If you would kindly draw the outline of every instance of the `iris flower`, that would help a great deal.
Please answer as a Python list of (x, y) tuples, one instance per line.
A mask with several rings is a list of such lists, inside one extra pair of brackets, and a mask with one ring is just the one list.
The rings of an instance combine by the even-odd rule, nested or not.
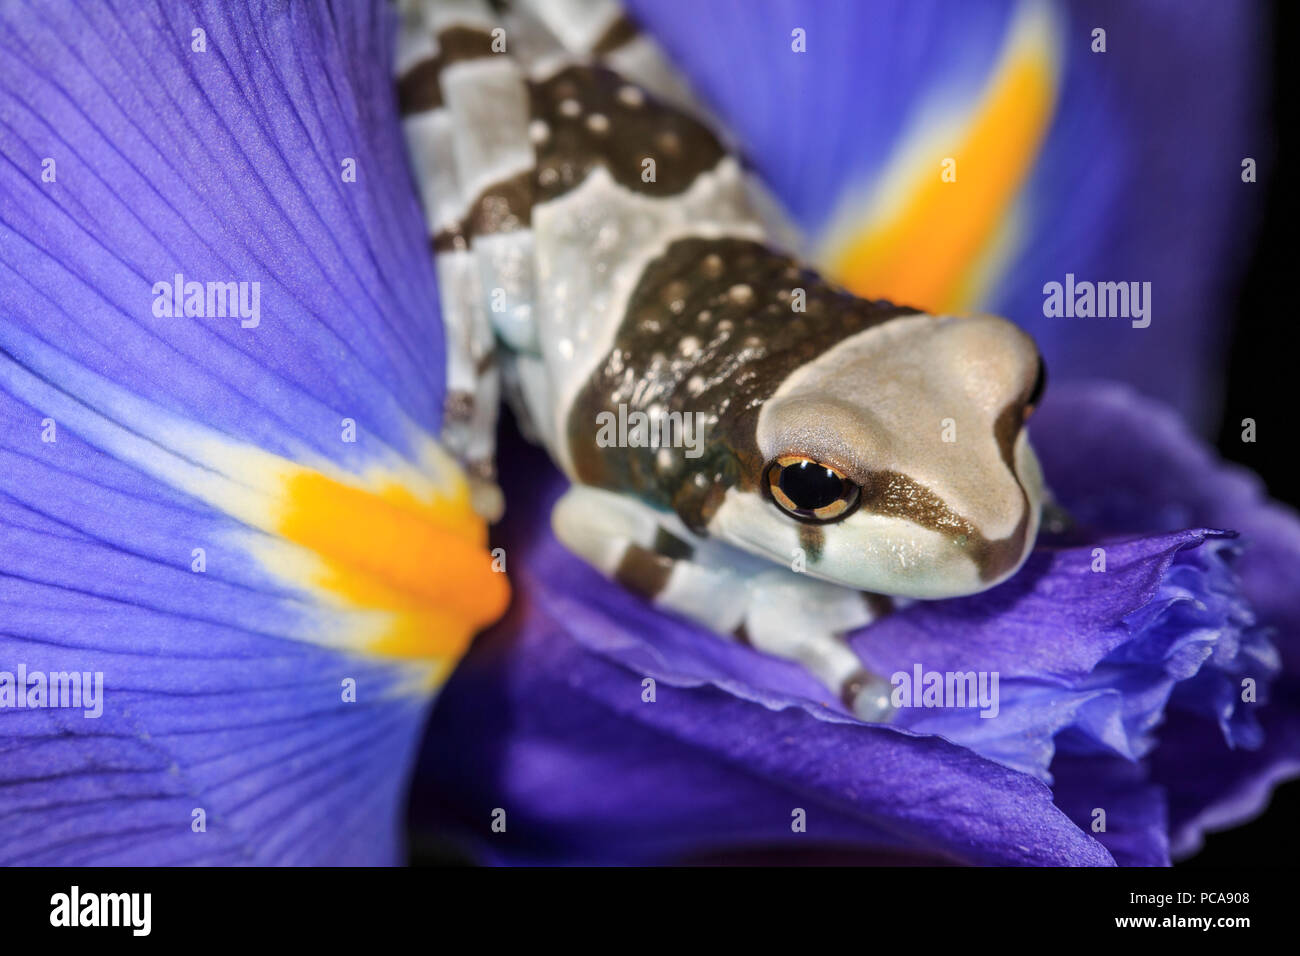
[[(1236, 231), (1249, 225), (1239, 163), (1259, 151), (1251, 57), (1261, 27), (1248, 10), (1213, 5), (1160, 18), (1159, 5), (635, 3), (633, 9), (731, 129), (813, 242), (810, 251), (847, 286), (938, 310), (984, 309), (1016, 317), (1042, 344), (1054, 381), (1030, 428), (1052, 490), (1074, 525), (1042, 541), (1019, 575), (982, 596), (912, 605), (853, 636), (872, 671), (990, 671), (1001, 675), (999, 710), (907, 708), (891, 726), (860, 723), (799, 667), (716, 637), (625, 592), (561, 549), (547, 514), (563, 483), (542, 453), (507, 435), (500, 453), (508, 516), (491, 534), (472, 514), (463, 477), (438, 447), (444, 359), (433, 271), (391, 87), (394, 16), (381, 2), (5, 5), (0, 24), (0, 673), (103, 672), (102, 717), (60, 707), (0, 708), (0, 859), (10, 863), (399, 863), (409, 780), (411, 825), (486, 862), (655, 862), (731, 858), (791, 850), (889, 862), (1160, 864), (1195, 850), (1203, 832), (1251, 817), (1300, 760), (1300, 522), (1246, 473), (1217, 461), (1191, 429), (1211, 420), (1220, 308)], [(1155, 293), (1152, 325), (1044, 318), (1041, 286), (1070, 272), (1092, 280), (1151, 280)], [(168, 313), (155, 289), (188, 281), (259, 282), (259, 320)], [(956, 157), (956, 190), (938, 194), (911, 170)], [(1106, 29), (1108, 52), (1092, 53), (1094, 27)]]
[[(433, 271), (406, 160), (391, 82), (392, 15), (380, 4), (213, 3), (6, 4), (0, 37), (0, 672), (103, 674), (102, 716), (69, 707), (0, 709), (0, 858), (9, 863), (388, 863), (401, 859), (405, 781), (431, 697), (478, 627), (498, 617), (508, 592), (486, 549), (486, 529), (470, 510), (465, 480), (436, 446), (444, 377)], [(172, 314), (156, 285), (194, 283), (259, 282), (257, 319)]]

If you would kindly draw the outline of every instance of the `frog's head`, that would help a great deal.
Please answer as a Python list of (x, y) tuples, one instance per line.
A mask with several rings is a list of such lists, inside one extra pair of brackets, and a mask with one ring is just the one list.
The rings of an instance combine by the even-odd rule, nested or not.
[(729, 491), (708, 523), (709, 535), (787, 565), (798, 548), (803, 550), (807, 574), (878, 594), (939, 599), (979, 592), (1005, 580), (1019, 568), (1034, 545), (1043, 493), (1042, 475), (1022, 425), (1041, 396), (1045, 372), (1037, 349), (1030, 337), (1006, 320), (988, 316), (958, 317), (915, 315), (897, 318), (852, 336), (788, 376), (764, 404), (757, 419), (755, 472)]

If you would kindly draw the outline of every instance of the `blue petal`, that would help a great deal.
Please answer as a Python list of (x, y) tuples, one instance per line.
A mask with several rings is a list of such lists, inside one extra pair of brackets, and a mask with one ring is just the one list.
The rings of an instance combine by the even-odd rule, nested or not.
[[(1132, 760), (1147, 754), (1154, 744), (1151, 734), (1176, 686), (1183, 696), (1211, 706), (1203, 687), (1239, 673), (1257, 680), (1264, 696), (1276, 671), (1275, 652), (1238, 594), (1223, 545), (1213, 532), (1190, 531), (1123, 541), (1096, 540), (1081, 548), (1040, 547), (1020, 574), (995, 590), (961, 600), (918, 603), (858, 633), (854, 646), (870, 668), (880, 674), (924, 672), (987, 672), (999, 675), (1000, 707), (902, 709), (897, 725), (919, 732), (940, 734), (983, 755), (1050, 781), (1049, 766), (1058, 746), (1080, 753), (1110, 752)], [(1231, 742), (1254, 736), (1252, 715), (1232, 707), (1231, 693), (1218, 695), (1225, 735)], [(1105, 549), (1105, 571), (1097, 572), (1097, 546)]]
[(1198, 525), (1236, 530), (1241, 536), (1242, 553), (1234, 564), (1244, 592), (1261, 623), (1275, 628), (1285, 667), (1290, 674), (1300, 673), (1300, 598), (1294, 585), (1300, 562), (1300, 514), (1268, 498), (1262, 482), (1245, 468), (1220, 461), (1167, 406), (1140, 398), (1132, 389), (1112, 383), (1093, 383), (1083, 386), (1049, 388), (1047, 399), (1030, 424), (1033, 443), (1050, 474), (1053, 493), (1068, 505), (1074, 521), (1099, 533), (1164, 532)]
[[(1241, 266), (1241, 241), (1262, 212), (1262, 185), (1241, 182), (1242, 161), (1254, 157), (1262, 181), (1274, 173), (1264, 120), (1266, 23), (1259, 6), (1202, 1), (1178, 4), (1176, 15), (1159, 4), (1003, 2), (955, 4), (932, 0), (843, 0), (812, 5), (789, 0), (699, 3), (688, 0), (633, 0), (631, 8), (737, 136), (756, 166), (819, 247), (846, 225), (871, 219), (871, 197), (900, 198), (890, 174), (939, 175), (939, 159), (960, 151), (961, 134), (1026, 17), (1040, 23), (1035, 42), (1048, 66), (1049, 123), (1006, 156), (1025, 160), (1014, 150), (1032, 148), (1027, 167), (977, 252), (960, 253), (981, 278), (970, 296), (909, 303), (932, 309), (979, 309), (1009, 316), (1031, 331), (1042, 347), (1055, 381), (1102, 375), (1124, 380), (1171, 404), (1203, 427), (1218, 407), (1212, 382), (1218, 377), (1232, 279)], [(1067, 272), (1087, 281), (1151, 281), (1152, 324), (1136, 331), (1123, 319), (1045, 318), (1043, 284), (1064, 281)], [(937, 227), (908, 256), (909, 263), (955, 254)], [(892, 274), (872, 274), (864, 292), (897, 297)], [(935, 151), (908, 152), (926, 130), (933, 133)], [(806, 31), (806, 53), (793, 53), (791, 31)], [(1106, 29), (1106, 52), (1092, 52), (1096, 28)], [(982, 177), (961, 188), (992, 189)]]
[[(1169, 700), (1164, 723), (1155, 731), (1159, 743), (1147, 759), (1147, 778), (1167, 792), (1171, 852), (1178, 858), (1196, 851), (1206, 829), (1223, 829), (1255, 816), (1266, 806), (1274, 785), (1300, 774), (1300, 594), (1300, 514), (1267, 498), (1261, 482), (1245, 469), (1219, 461), (1170, 410), (1115, 384), (1055, 388), (1031, 424), (1035, 445), (1056, 493), (1083, 526), (1103, 533), (1123, 528), (1157, 531), (1200, 522), (1240, 532), (1231, 567), (1257, 627), (1241, 629), (1233, 601), (1211, 600), (1205, 610), (1227, 615), (1220, 633), (1189, 632), (1184, 641), (1186, 649), (1213, 647), (1206, 666), (1192, 679), (1178, 685)], [(1243, 701), (1242, 677), (1280, 672), (1271, 684), (1262, 681), (1256, 702)], [(1221, 570), (1210, 569), (1213, 580), (1222, 581)]]
[[(1244, 267), (1249, 237), (1264, 211), (1265, 185), (1241, 182), (1244, 158), (1257, 160), (1261, 182), (1275, 175), (1266, 118), (1269, 42), (1264, 8), (1199, 0), (1190, 3), (1068, 4), (1070, 43), (1057, 119), (1026, 190), (1027, 233), (1020, 254), (1008, 262), (1001, 284), (983, 305), (990, 311), (1015, 318), (1040, 342), (1055, 381), (1102, 376), (1126, 382), (1174, 407), (1199, 430), (1216, 423), (1224, 350), (1233, 311), (1234, 285)], [(1064, 281), (1067, 272), (1088, 281), (1151, 282), (1151, 326), (1136, 330), (1124, 319), (1044, 318), (1044, 283)], [(1097, 26), (1107, 29), (1107, 53), (1092, 54), (1089, 35)]]
[[(443, 345), (427, 239), (406, 162), (390, 80), (393, 16), (383, 3), (190, 3), (5, 6), (0, 15), (0, 566), (0, 700), (18, 673), (103, 673), (102, 716), (74, 707), (19, 708), (11, 697), (0, 712), (0, 863), (392, 863), (403, 856), (397, 816), (404, 800), (404, 775), (433, 689), (460, 649), (375, 643), (413, 616), (412, 640), (430, 637), (413, 605), (435, 614), (397, 573), (408, 541), (457, 542), (477, 529), (463, 517), (463, 483), (435, 446), (443, 396)], [(180, 273), (190, 280), (261, 282), (260, 320), (155, 316), (153, 285)], [(359, 512), (388, 516), (353, 543), (320, 539), (336, 531), (343, 540)], [(356, 564), (338, 563), (352, 547), (373, 549)], [(344, 159), (356, 160), (356, 182), (343, 181)], [(314, 508), (293, 533), (294, 508)], [(206, 52), (194, 52), (195, 30), (204, 30)]]
[(1077, 825), (1103, 844), (1121, 866), (1168, 866), (1171, 858), (1166, 793), (1158, 786), (1148, 781), (1145, 767), (1115, 755), (1081, 755), (1059, 754), (1052, 764), (1054, 801)]
[[(2, 346), (13, 361), (52, 378), (74, 398), (93, 394), (100, 376), (173, 413), (209, 424), (225, 434), (291, 457), (318, 456), (360, 466), (364, 449), (337, 441), (339, 419), (351, 416), (387, 446), (410, 454), (419, 430), (435, 433), (440, 421), (444, 363), (434, 281), (419, 206), (411, 188), (387, 69), (392, 22), (381, 4), (271, 5), (258, 13), (211, 1), (194, 10), (189, 4), (62, 6), (39, 15), (11, 4), (0, 28), (0, 114), (6, 146), (0, 172)], [(238, 319), (155, 318), (153, 285), (179, 273), (192, 280), (260, 282), (261, 324), (245, 330)], [(191, 52), (191, 29), (206, 30), (207, 53)], [(356, 159), (357, 183), (344, 183), (342, 162)], [(55, 182), (41, 181), (45, 158), (54, 160)]]
[[(417, 824), (438, 829), (478, 858), (500, 862), (585, 863), (673, 862), (733, 851), (859, 850), (948, 863), (1110, 865), (1111, 857), (1052, 805), (1050, 791), (1039, 782), (944, 741), (856, 723), (768, 691), (743, 693), (723, 674), (685, 676), (675, 654), (663, 652), (663, 641), (722, 642), (662, 614), (655, 620), (633, 600), (624, 598), (617, 618), (598, 608), (617, 599), (610, 584), (593, 579), (587, 592), (600, 603), (557, 601), (547, 575), (531, 572), (539, 555), (507, 534), (520, 597), (507, 621), (478, 641), (443, 693), (432, 719), (412, 803)], [(592, 649), (584, 639), (603, 630), (614, 635), (603, 650)], [(656, 680), (655, 702), (642, 700), (646, 678)], [(493, 813), (505, 811), (505, 833), (493, 832)], [(807, 832), (791, 828), (802, 809)]]

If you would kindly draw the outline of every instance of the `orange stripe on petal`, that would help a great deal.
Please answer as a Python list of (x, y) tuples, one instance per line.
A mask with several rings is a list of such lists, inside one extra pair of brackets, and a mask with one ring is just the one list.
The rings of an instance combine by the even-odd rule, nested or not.
[(464, 487), (452, 494), (422, 502), (397, 484), (376, 492), (350, 486), (317, 472), (302, 470), (287, 477), (277, 532), (286, 539), (310, 550), (320, 559), (322, 569), (313, 584), (352, 607), (391, 612), (391, 623), (365, 647), (372, 653), (437, 662), (440, 678), (467, 649), (475, 633), (501, 616), (511, 596), (505, 574), (493, 570), (485, 522), (473, 512)]
[[(1056, 42), (1053, 25), (1040, 6), (1026, 6), (1011, 32), (998, 65), (966, 118), (929, 128), (898, 149), (881, 179), (882, 187), (865, 206), (836, 217), (850, 226), (836, 230), (822, 255), (831, 275), (857, 294), (885, 298), (937, 312), (970, 310), (995, 276), (989, 274), (999, 258), (1001, 233), (1008, 226), (1013, 205), (1033, 165), (1052, 118), (1057, 96)], [(941, 175), (945, 159), (955, 159), (955, 182), (943, 182)]]

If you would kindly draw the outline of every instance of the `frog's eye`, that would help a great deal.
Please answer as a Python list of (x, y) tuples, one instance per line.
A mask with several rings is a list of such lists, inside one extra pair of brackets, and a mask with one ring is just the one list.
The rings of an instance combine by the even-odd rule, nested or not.
[(813, 523), (836, 521), (845, 517), (858, 505), (861, 488), (834, 468), (798, 455), (785, 455), (777, 458), (767, 466), (764, 479), (768, 491), (779, 508), (798, 520)]

